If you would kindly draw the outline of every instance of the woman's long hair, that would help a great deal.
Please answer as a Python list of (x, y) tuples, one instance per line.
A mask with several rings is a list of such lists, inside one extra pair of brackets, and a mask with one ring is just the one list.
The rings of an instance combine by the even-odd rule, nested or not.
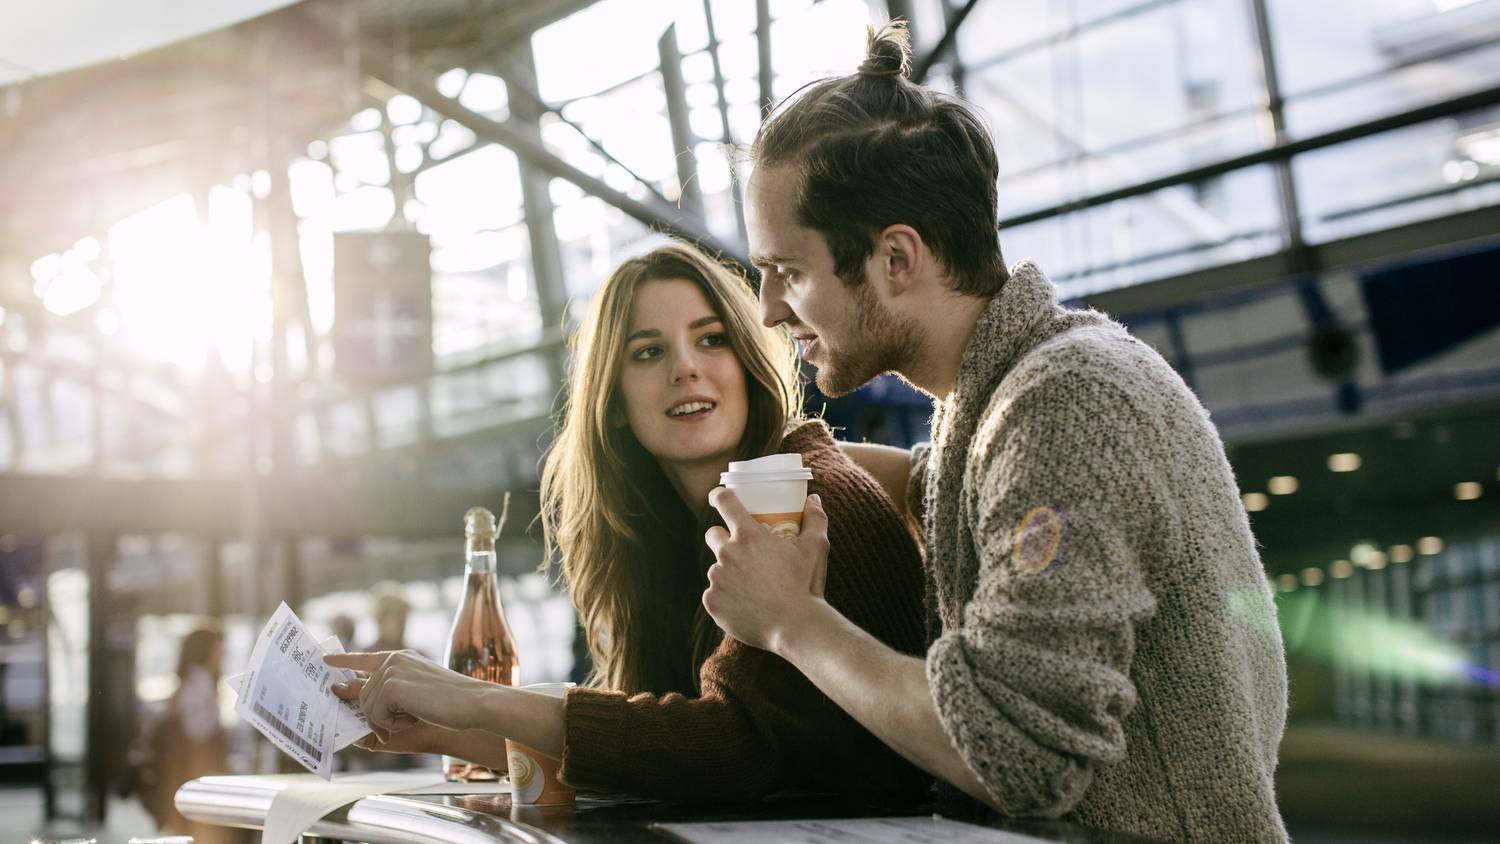
[(702, 538), (707, 526), (686, 506), (658, 463), (629, 429), (618, 384), (633, 300), (642, 283), (658, 280), (685, 280), (697, 284), (723, 323), (726, 338), (747, 375), (748, 417), (737, 453), (740, 459), (772, 452), (802, 405), (794, 348), (785, 333), (762, 327), (755, 295), (744, 277), (689, 245), (674, 243), (623, 263), (605, 283), (573, 337), (569, 389), (556, 434), (541, 471), (541, 514), (548, 561), (558, 560), (585, 632), (594, 666), (589, 684), (634, 693), (698, 692), (698, 670), (720, 640), (720, 632), (702, 608), (700, 598), (712, 559)]

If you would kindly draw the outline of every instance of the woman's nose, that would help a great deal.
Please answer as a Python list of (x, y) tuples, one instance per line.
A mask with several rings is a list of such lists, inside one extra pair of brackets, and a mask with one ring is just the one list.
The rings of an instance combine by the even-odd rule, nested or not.
[(696, 354), (692, 351), (675, 355), (671, 373), (672, 383), (679, 383), (686, 380), (698, 380), (700, 369)]

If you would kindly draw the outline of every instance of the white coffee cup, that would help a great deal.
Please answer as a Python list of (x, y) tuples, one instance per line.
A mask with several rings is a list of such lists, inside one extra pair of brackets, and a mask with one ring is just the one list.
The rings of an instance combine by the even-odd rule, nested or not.
[[(505, 739), (513, 804), (549, 805), (574, 802), (575, 790), (557, 778), (560, 761), (513, 740)], [(521, 689), (561, 698), (576, 684), (569, 682), (528, 684)]]
[(802, 456), (798, 453), (782, 453), (751, 460), (731, 462), (727, 472), (721, 473), (721, 484), (733, 492), (753, 517), (779, 537), (793, 538), (799, 535), (808, 482), (812, 479), (812, 472), (802, 465)]

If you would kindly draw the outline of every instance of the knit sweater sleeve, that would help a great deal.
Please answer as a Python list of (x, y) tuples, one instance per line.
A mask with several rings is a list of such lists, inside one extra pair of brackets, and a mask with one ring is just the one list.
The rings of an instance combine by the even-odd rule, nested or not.
[[(926, 777), (873, 737), (785, 660), (727, 637), (700, 669), (701, 694), (696, 698), (574, 689), (565, 698), (565, 744), (561, 776), (575, 787), (627, 792), (666, 799), (750, 799), (785, 788), (921, 796)], [(830, 556), (826, 592), (828, 601), (889, 646), (919, 654), (923, 645), (920, 555), (880, 484), (842, 455), (822, 423), (811, 423), (788, 436), (783, 448), (802, 452), (815, 477), (808, 491), (820, 493), (830, 517)]]
[[(783, 765), (782, 741), (776, 724), (757, 715), (771, 704), (770, 697), (785, 696), (792, 677), (767, 654), (727, 637), (700, 669), (701, 695), (692, 698), (676, 693), (660, 696), (589, 689), (572, 689), (565, 698), (566, 739), (561, 776), (575, 787), (626, 792), (668, 799), (756, 798), (776, 789)], [(775, 710), (794, 705), (788, 699)]]
[(1109, 381), (1064, 368), (1037, 376), (994, 403), (975, 434), (961, 516), (971, 527), (980, 572), (959, 624), (949, 625), (928, 652), (927, 673), (944, 728), (1002, 813), (1014, 816), (1060, 817), (1075, 806), (1090, 785), (1095, 767), (1125, 758), (1124, 719), (1137, 702), (1130, 673), (1137, 627), (1155, 612), (1155, 600), (1144, 581), (1141, 564), (1146, 548), (1171, 529), (1162, 482), (1146, 456), (1149, 431), (1132, 411), (1127, 397)]

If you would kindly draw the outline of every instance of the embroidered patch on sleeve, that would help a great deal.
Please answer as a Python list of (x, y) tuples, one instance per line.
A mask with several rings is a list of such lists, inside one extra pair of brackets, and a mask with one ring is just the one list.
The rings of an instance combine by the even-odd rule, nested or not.
[(1038, 574), (1048, 569), (1058, 558), (1063, 539), (1063, 520), (1061, 515), (1051, 507), (1043, 505), (1032, 509), (1023, 516), (1017, 526), (1012, 549), (1013, 566), (1022, 574)]

